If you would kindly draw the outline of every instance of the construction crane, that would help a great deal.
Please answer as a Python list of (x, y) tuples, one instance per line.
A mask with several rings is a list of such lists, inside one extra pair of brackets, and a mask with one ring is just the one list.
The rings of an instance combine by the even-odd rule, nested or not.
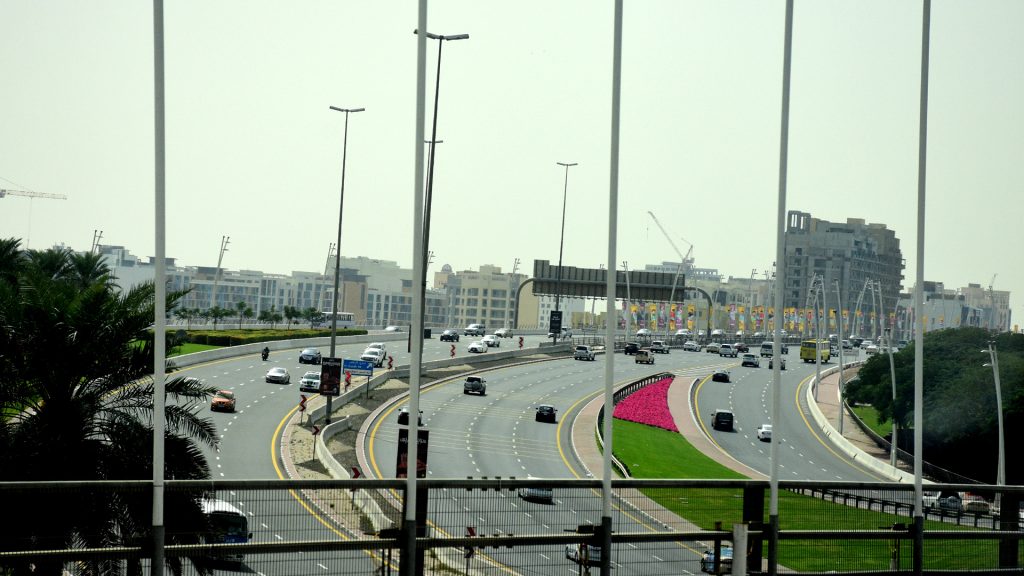
[(8, 195), (17, 196), (22, 196), (32, 198), (66, 199), (67, 199), (66, 195), (60, 194), (53, 194), (18, 190), (4, 189), (0, 189), (0, 199)]
[(676, 276), (673, 282), (672, 289), (670, 295), (670, 302), (674, 302), (674, 296), (675, 288), (683, 267), (692, 254), (693, 248), (693, 244), (688, 241), (684, 240), (690, 247), (685, 257), (654, 214), (650, 211), (647, 212), (675, 251), (681, 260), (677, 272)]

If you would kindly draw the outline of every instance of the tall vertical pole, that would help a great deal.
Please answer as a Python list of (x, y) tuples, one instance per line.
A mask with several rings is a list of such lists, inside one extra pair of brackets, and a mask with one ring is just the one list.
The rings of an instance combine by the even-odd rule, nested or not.
[[(777, 245), (776, 249), (777, 275), (777, 289), (775, 293), (776, 310), (782, 309), (785, 286), (785, 242), (787, 175), (788, 167), (788, 140), (792, 46), (793, 0), (786, 0), (781, 111), (779, 185), (777, 215)], [(781, 362), (775, 362), (773, 366), (771, 414), (774, 438), (770, 448), (771, 463), (770, 476), (769, 532), (768, 558), (769, 576), (777, 576), (779, 523), (778, 506), (778, 496), (780, 443), (785, 438), (780, 417), (781, 395)], [(776, 329), (773, 335), (773, 358), (781, 358), (781, 330)]]
[[(347, 130), (349, 117), (351, 113), (364, 111), (365, 108), (342, 109), (330, 105), (330, 109), (341, 112), (345, 114), (341, 184), (339, 206), (339, 217), (336, 244), (336, 251), (332, 310), (333, 314), (331, 329), (329, 358), (336, 358), (336, 338), (338, 314), (338, 308), (340, 277), (340, 246), (342, 234), (343, 214), (347, 157)], [(332, 410), (332, 396), (327, 396), (325, 423), (330, 425)]]
[(222, 236), (217, 265), (214, 275), (214, 281), (211, 293), (211, 301), (210, 308), (211, 310), (216, 307), (216, 291), (219, 280), (221, 276), (221, 267), (224, 254), (227, 250), (227, 246), (230, 242), (230, 238), (227, 236)]
[(410, 338), (414, 335), (419, 338), (423, 337), (422, 326), (425, 326), (427, 273), (427, 253), (429, 249), (433, 181), (437, 139), (437, 129), (439, 98), (441, 63), (442, 50), (444, 42), (443, 37), (438, 37), (438, 52), (435, 87), (435, 93), (431, 137), (428, 157), (427, 182), (424, 203), (423, 230), (423, 239), (424, 265), (421, 278), (418, 277), (423, 305), (420, 311), (420, 320), (421, 328), (419, 333), (411, 331)]
[(924, 0), (922, 14), (922, 36), (919, 113), (918, 187), (915, 290), (914, 295), (914, 308), (915, 322), (923, 323), (916, 329), (914, 344), (915, 348), (914, 385), (914, 445), (915, 507), (914, 518), (915, 534), (913, 555), (915, 575), (923, 572), (923, 498), (922, 462), (923, 440), (923, 348), (926, 316), (923, 312), (924, 254), (925, 225), (928, 96), (931, 0)]
[[(409, 419), (408, 473), (406, 478), (405, 503), (402, 532), (400, 576), (412, 576), (417, 573), (416, 560), (417, 556), (416, 535), (417, 485), (416, 460), (419, 425), (419, 408), (423, 342), (422, 309), (424, 305), (422, 292), (415, 290), (413, 302), (413, 320), (411, 332), (419, 337), (411, 337)], [(416, 109), (414, 169), (413, 251), (414, 277), (419, 280), (424, 278), (425, 263), (424, 238), (424, 175), (423, 156), (425, 108), (427, 0), (419, 0), (418, 7), (416, 82)]]
[[(618, 194), (621, 93), (622, 39), (623, 0), (616, 0), (614, 6), (611, 132), (609, 198), (608, 274), (606, 281), (606, 299), (609, 318), (614, 311), (616, 291), (614, 274), (616, 257)], [(605, 370), (603, 436), (605, 443), (602, 471), (602, 550), (600, 568), (602, 576), (611, 574), (611, 538), (612, 528), (611, 505), (611, 489), (613, 438), (612, 414), (614, 410), (613, 394), (614, 378), (614, 346), (606, 356)], [(613, 342), (614, 328), (609, 321), (605, 331), (606, 342)]]
[[(568, 171), (569, 167), (578, 165), (575, 163), (568, 163), (558, 162), (557, 164), (565, 167), (565, 176), (563, 194), (563, 206), (561, 224), (559, 258), (556, 285), (556, 294), (555, 311), (560, 310), (560, 299), (562, 271), (562, 262), (564, 242), (565, 217), (566, 213), (567, 197), (567, 189)], [(554, 342), (557, 343), (560, 337), (561, 330), (554, 332)]]
[[(898, 463), (898, 422), (896, 416), (897, 393), (894, 361), (893, 354), (892, 334), (893, 326), (887, 328), (883, 326), (882, 334), (884, 338), (884, 345), (888, 355), (890, 371), (890, 376), (892, 392), (892, 422), (891, 443), (890, 465), (895, 468)], [(880, 282), (876, 282), (879, 298), (879, 313), (885, 320), (885, 311), (883, 301), (881, 297), (882, 289)]]
[(844, 331), (842, 316), (842, 309), (840, 289), (840, 284), (838, 279), (834, 279), (837, 302), (838, 328), (839, 336), (838, 340), (839, 358), (839, 378), (838, 391), (840, 414), (840, 423), (841, 425), (845, 404), (845, 382), (844, 373), (845, 369), (844, 358), (844, 352), (842, 344), (842, 335)]
[(166, 180), (165, 149), (164, 25), (162, 0), (153, 0), (154, 33), (155, 195), (155, 219), (154, 223), (156, 263), (154, 282), (154, 334), (153, 395), (153, 453), (152, 457), (153, 483), (153, 496), (152, 507), (153, 545), (151, 575), (160, 576), (164, 573), (164, 546), (165, 528), (164, 524), (165, 406), (166, 302), (165, 227), (165, 184)]
[(1001, 396), (1001, 387), (997, 351), (994, 342), (989, 342), (988, 348), (993, 374), (995, 389), (997, 409), (998, 435), (998, 453), (997, 476), (996, 484), (1002, 486), (1006, 484), (1005, 473), (1005, 441), (1003, 419), (1003, 412)]
[(625, 332), (624, 338), (628, 342), (630, 338), (631, 322), (631, 300), (629, 278), (628, 261), (623, 261), (622, 265), (624, 270), (626, 289), (626, 297)]

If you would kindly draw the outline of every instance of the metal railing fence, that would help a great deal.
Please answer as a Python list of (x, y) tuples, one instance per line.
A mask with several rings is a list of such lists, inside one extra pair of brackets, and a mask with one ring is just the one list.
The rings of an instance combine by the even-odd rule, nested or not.
[[(780, 481), (778, 559), (767, 558), (767, 481), (613, 480), (612, 562), (616, 575), (697, 573), (708, 552), (732, 543), (735, 525), (748, 530), (747, 565), (752, 573), (767, 571), (772, 560), (778, 570), (812, 574), (1024, 572), (1020, 508), (1024, 487), (985, 487), (982, 493), (977, 485), (934, 485), (927, 488), (949, 493), (973, 491), (987, 503), (987, 513), (937, 508), (925, 516), (921, 567), (914, 567), (913, 487), (905, 484)], [(260, 574), (399, 574), (404, 480), (360, 480), (170, 481), (166, 484), (164, 557), (175, 574), (201, 574), (245, 571)], [(600, 553), (601, 496), (599, 480), (481, 479), (430, 479), (421, 480), (424, 530), (417, 540), (421, 558), (405, 567), (415, 573), (478, 574), (564, 574), (566, 570), (597, 571), (593, 558)], [(5, 514), (0, 541), (0, 574), (145, 574), (154, 549), (150, 534), (152, 487), (149, 481), (125, 482), (46, 482), (0, 483), (0, 499)], [(351, 503), (358, 490), (378, 500), (390, 526), (376, 531)], [(232, 528), (215, 527), (216, 510), (203, 514), (202, 504), (218, 499), (244, 519)]]

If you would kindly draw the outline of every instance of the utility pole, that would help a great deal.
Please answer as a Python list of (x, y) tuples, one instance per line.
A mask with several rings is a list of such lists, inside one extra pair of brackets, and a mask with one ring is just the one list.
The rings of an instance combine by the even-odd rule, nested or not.
[(216, 307), (216, 290), (221, 274), (221, 266), (224, 254), (228, 250), (227, 247), (230, 242), (230, 238), (227, 236), (222, 236), (222, 237), (217, 265), (214, 275), (214, 281), (211, 293), (211, 301), (210, 308), (211, 310)]
[(629, 277), (628, 261), (623, 261), (622, 265), (625, 272), (625, 282), (627, 291), (625, 317), (625, 338), (628, 342), (630, 335), (631, 304)]

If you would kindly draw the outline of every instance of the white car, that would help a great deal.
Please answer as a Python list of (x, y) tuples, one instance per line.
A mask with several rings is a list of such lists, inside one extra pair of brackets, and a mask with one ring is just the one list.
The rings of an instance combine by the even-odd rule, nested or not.
[(639, 338), (652, 337), (653, 333), (650, 329), (642, 328), (636, 331), (635, 337), (641, 337)]
[(360, 357), (360, 360), (371, 362), (376, 367), (382, 367), (386, 358), (386, 354), (381, 350), (372, 348), (367, 348)]
[(307, 371), (302, 377), (300, 381), (300, 391), (305, 392), (319, 392), (320, 388), (320, 384), (321, 372)]
[(512, 330), (507, 328), (502, 328), (495, 331), (494, 335), (500, 338), (512, 338), (513, 334)]
[(364, 353), (372, 349), (380, 350), (382, 353), (386, 353), (386, 344), (381, 342), (374, 342), (367, 345)]
[(487, 352), (488, 346), (484, 342), (480, 341), (476, 341), (471, 343), (468, 347), (468, 352), (475, 353), (483, 353)]
[(595, 566), (601, 563), (602, 550), (601, 547), (571, 544), (567, 544), (565, 548), (565, 557), (571, 561), (578, 564), (591, 566)]
[(682, 346), (682, 351), (687, 351), (700, 352), (700, 345), (696, 342), (691, 340), (685, 342)]
[(403, 329), (399, 326), (395, 325), (390, 325), (385, 328), (386, 333), (387, 332), (401, 332), (402, 330)]
[(763, 424), (758, 427), (756, 433), (758, 440), (765, 441), (771, 441), (772, 437), (772, 424)]
[(500, 340), (498, 336), (494, 335), (485, 335), (481, 341), (489, 347), (500, 347)]

